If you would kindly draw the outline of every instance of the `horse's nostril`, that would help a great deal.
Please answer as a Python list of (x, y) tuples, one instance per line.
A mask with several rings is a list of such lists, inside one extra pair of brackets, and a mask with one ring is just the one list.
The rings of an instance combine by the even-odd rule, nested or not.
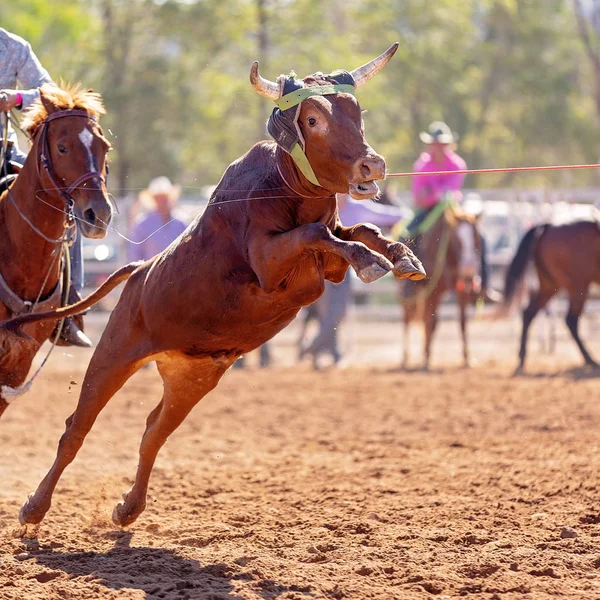
[(84, 211), (83, 216), (86, 222), (90, 224), (94, 224), (96, 219), (96, 217), (94, 212), (91, 208)]

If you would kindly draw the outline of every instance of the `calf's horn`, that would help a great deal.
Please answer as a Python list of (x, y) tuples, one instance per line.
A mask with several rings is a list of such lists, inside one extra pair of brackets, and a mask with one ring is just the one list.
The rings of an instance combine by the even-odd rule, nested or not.
[(354, 80), (356, 89), (360, 87), (366, 83), (385, 66), (395, 53), (400, 43), (396, 42), (391, 47), (378, 57), (351, 72), (351, 74)]
[(280, 86), (276, 83), (266, 79), (261, 76), (258, 71), (258, 61), (255, 61), (252, 65), (250, 72), (250, 81), (254, 89), (261, 95), (272, 100), (277, 100), (280, 96)]

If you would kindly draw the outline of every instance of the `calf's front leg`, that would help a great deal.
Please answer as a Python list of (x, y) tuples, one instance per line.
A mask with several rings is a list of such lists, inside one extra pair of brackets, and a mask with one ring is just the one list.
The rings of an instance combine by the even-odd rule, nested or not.
[[(300, 226), (291, 231), (282, 233), (259, 231), (252, 232), (248, 249), (250, 263), (259, 280), (261, 288), (268, 293), (275, 291), (299, 262), (302, 257), (311, 252), (330, 252), (339, 256), (352, 265), (361, 280), (368, 283), (374, 281), (395, 268), (394, 264), (381, 254), (368, 248), (365, 244), (359, 241), (345, 241), (333, 235), (327, 226), (322, 223), (311, 223)], [(414, 266), (412, 271), (406, 266), (406, 278), (411, 273), (419, 273), (419, 267)]]
[(384, 256), (394, 265), (392, 271), (395, 277), (399, 279), (407, 278), (413, 280), (421, 280), (426, 277), (426, 273), (420, 261), (406, 245), (389, 239), (384, 236), (379, 228), (371, 224), (363, 223), (350, 227), (339, 226), (335, 232), (338, 237), (343, 240), (363, 243), (369, 248)]

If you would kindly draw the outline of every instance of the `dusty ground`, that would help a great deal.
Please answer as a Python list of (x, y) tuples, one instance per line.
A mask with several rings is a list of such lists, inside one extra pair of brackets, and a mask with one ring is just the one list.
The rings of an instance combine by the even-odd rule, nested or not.
[(199, 405), (163, 449), (154, 472), (147, 511), (127, 530), (117, 530), (110, 521), (111, 509), (132, 482), (145, 417), (160, 397), (160, 382), (153, 368), (139, 373), (105, 409), (79, 455), (59, 484), (52, 508), (35, 539), (24, 539), (16, 517), (20, 505), (49, 467), (66, 418), (75, 405), (86, 354), (55, 355), (33, 390), (8, 410), (0, 423), (0, 600), (151, 598), (227, 599), (412, 598), (600, 598), (600, 377), (579, 367), (569, 341), (561, 338), (557, 357), (542, 357), (534, 340), (530, 376), (512, 378), (515, 325), (483, 324), (474, 326), (474, 348), (480, 364), (468, 371), (458, 369), (453, 326), (443, 327), (435, 359), (441, 367), (429, 374), (399, 372), (390, 365), (399, 352), (389, 324), (359, 328), (351, 334), (351, 356), (362, 355), (365, 365), (318, 373), (284, 366), (291, 359), (293, 332), (276, 347), (280, 364), (270, 371), (229, 371), (219, 387)]

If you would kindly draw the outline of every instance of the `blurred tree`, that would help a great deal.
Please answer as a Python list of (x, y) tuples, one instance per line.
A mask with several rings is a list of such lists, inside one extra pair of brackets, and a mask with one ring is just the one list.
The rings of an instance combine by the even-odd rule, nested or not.
[[(152, 177), (163, 174), (190, 187), (216, 183), (229, 163), (266, 135), (264, 124), (273, 104), (255, 94), (247, 81), (251, 61), (259, 59), (263, 76), (273, 79), (294, 69), (301, 77), (317, 70), (353, 69), (399, 40), (399, 51), (386, 69), (359, 93), (370, 143), (387, 157), (390, 171), (408, 171), (422, 148), (417, 134), (433, 119), (444, 119), (461, 136), (459, 149), (472, 167), (595, 161), (598, 153), (595, 129), (600, 113), (600, 0), (547, 0), (538, 3), (527, 0), (436, 0), (175, 0), (22, 0), (0, 5), (0, 21), (4, 27), (27, 38), (55, 79), (77, 80), (102, 92), (109, 113), (102, 122), (114, 146), (112, 187), (119, 193), (145, 186)], [(490, 176), (468, 179), (468, 185), (486, 186), (589, 182), (593, 174), (580, 172), (554, 175)]]

